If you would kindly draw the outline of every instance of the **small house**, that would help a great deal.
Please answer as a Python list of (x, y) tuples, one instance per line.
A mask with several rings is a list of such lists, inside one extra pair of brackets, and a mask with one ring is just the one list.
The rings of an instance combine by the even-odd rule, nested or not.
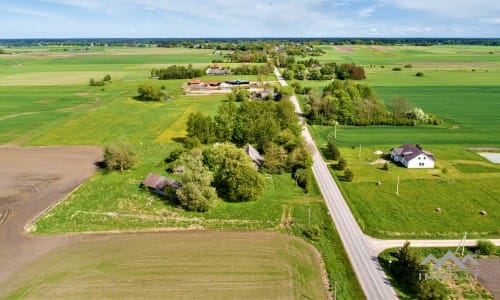
[(435, 163), (435, 159), (433, 154), (429, 152), (422, 149), (419, 145), (415, 145), (407, 143), (403, 145), (398, 148), (391, 149), (391, 159), (396, 162), (399, 162), (407, 168), (434, 168)]
[(260, 167), (264, 160), (258, 151), (254, 147), (249, 144), (245, 147), (245, 151), (247, 154), (252, 160), (256, 168)]
[(206, 74), (209, 75), (230, 75), (231, 73), (231, 69), (222, 67), (218, 64), (213, 65), (215, 66), (210, 67), (206, 70)]
[(149, 173), (142, 183), (141, 182), (141, 187), (148, 187), (149, 191), (160, 195), (167, 195), (166, 188), (171, 188), (176, 190), (182, 187), (182, 183), (170, 178), (165, 177), (154, 173)]

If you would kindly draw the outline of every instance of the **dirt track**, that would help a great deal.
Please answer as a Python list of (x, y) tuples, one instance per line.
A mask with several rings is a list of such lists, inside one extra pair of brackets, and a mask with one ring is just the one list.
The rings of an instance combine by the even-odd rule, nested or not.
[(25, 225), (29, 223), (45, 210), (58, 202), (77, 187), (97, 170), (96, 163), (102, 160), (102, 148), (90, 146), (38, 147), (0, 147), (0, 281), (4, 280), (17, 269), (51, 250), (76, 240), (80, 240), (85, 237), (71, 236), (38, 237), (25, 235)]

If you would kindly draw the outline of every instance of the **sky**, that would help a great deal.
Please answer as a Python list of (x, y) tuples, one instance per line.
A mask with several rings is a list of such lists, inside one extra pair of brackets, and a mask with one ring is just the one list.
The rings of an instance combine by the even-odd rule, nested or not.
[(0, 0), (0, 38), (129, 38), (146, 37), (169, 38), (244, 37), (481, 37), (500, 38), (500, 0), (308, 0), (146, 0)]

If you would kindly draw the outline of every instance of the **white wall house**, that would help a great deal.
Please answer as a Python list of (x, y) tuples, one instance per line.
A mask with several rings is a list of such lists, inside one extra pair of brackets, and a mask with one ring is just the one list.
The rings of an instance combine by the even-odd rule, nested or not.
[(433, 154), (424, 150), (420, 147), (418, 145), (414, 145), (407, 143), (398, 148), (391, 149), (391, 159), (396, 162), (398, 162), (408, 168), (434, 168), (435, 162)]

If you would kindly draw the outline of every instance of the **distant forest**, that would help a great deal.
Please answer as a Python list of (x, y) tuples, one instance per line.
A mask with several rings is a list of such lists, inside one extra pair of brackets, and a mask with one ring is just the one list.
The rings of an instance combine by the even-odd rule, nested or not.
[(496, 38), (281, 38), (278, 37), (274, 38), (170, 38), (106, 38), (82, 39), (78, 38), (72, 39), (0, 39), (0, 46), (7, 47), (52, 46), (105, 46), (103, 45), (114, 46), (147, 47), (153, 46), (162, 47), (176, 47), (197, 48), (216, 49), (243, 50), (263, 48), (263, 44), (270, 43), (295, 43), (315, 45), (325, 44), (344, 45), (354, 45), (358, 44), (371, 45), (396, 45), (400, 44), (426, 46), (442, 44), (445, 45), (477, 45), (500, 46), (500, 39)]

